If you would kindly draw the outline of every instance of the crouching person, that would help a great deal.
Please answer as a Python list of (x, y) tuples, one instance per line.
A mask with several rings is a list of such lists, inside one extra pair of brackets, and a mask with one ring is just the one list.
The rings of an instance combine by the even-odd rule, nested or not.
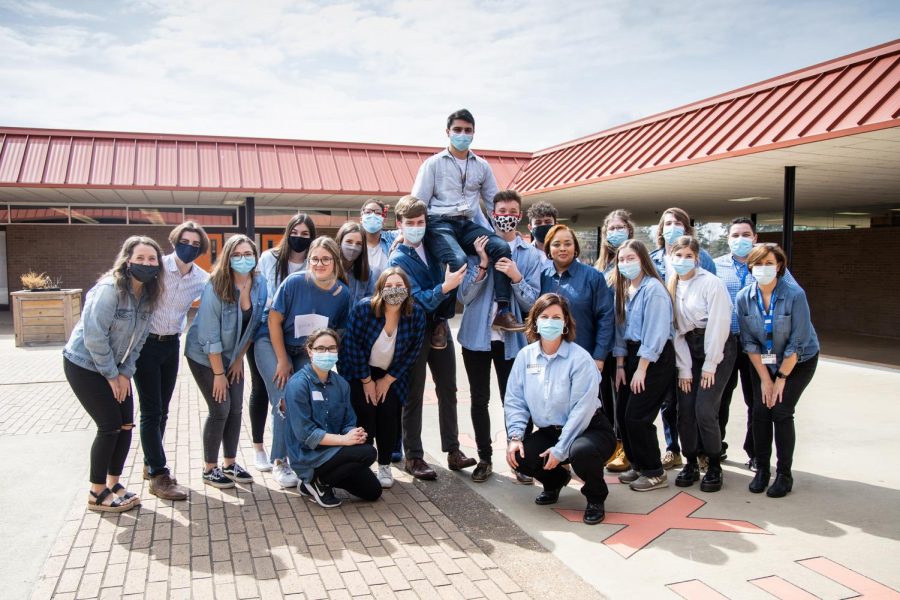
[(333, 487), (339, 487), (364, 500), (373, 501), (381, 497), (382, 489), (377, 477), (370, 469), (378, 454), (373, 446), (367, 443), (367, 432), (356, 425), (356, 417), (351, 404), (349, 383), (333, 370), (338, 358), (338, 335), (333, 329), (319, 329), (308, 336), (305, 346), (311, 360), (291, 377), (285, 389), (285, 397), (287, 425), (285, 435), (290, 464), (299, 478), (298, 492), (325, 508), (339, 507), (342, 501), (334, 495)]
[[(507, 387), (504, 407), (508, 436), (507, 463), (514, 469), (541, 482), (545, 490), (534, 500), (539, 506), (558, 502), (560, 491), (570, 482), (571, 474), (563, 465), (570, 462), (575, 472), (584, 482), (581, 492), (588, 500), (583, 520), (587, 525), (601, 522), (605, 515), (604, 503), (609, 491), (604, 480), (603, 467), (615, 450), (616, 438), (613, 429), (602, 411), (597, 393), (600, 375), (590, 354), (574, 342), (575, 326), (565, 297), (551, 293), (540, 296), (530, 311), (526, 323), (526, 335), (531, 343), (519, 352), (514, 362)], [(536, 429), (530, 433), (524, 432), (530, 418)]]

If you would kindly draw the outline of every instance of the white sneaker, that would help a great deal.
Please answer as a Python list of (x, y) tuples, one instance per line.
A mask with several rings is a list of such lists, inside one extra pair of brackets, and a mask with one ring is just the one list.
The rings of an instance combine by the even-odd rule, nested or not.
[(380, 484), (383, 489), (387, 489), (393, 487), (394, 481), (390, 465), (378, 465), (377, 477)]
[(286, 462), (282, 461), (282, 462), (275, 464), (273, 468), (273, 479), (283, 488), (287, 488), (296, 487), (299, 482), (298, 478), (294, 472)]
[(272, 471), (273, 467), (272, 463), (269, 460), (267, 453), (263, 450), (257, 450), (255, 453), (255, 467), (258, 471), (263, 472), (268, 472)]

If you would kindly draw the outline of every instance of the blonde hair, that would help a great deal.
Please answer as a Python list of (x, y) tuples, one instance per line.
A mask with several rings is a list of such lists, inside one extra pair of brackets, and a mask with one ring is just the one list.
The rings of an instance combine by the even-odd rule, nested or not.
[(327, 236), (321, 236), (313, 240), (307, 252), (307, 277), (311, 278), (313, 277), (311, 269), (308, 268), (311, 255), (313, 250), (320, 248), (324, 249), (332, 256), (333, 260), (334, 270), (333, 275), (336, 280), (344, 281), (345, 277), (340, 250), (336, 242), (331, 238)]

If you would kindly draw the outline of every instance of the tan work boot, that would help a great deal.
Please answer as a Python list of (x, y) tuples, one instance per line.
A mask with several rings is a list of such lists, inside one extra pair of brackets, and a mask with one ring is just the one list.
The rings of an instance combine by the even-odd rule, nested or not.
[(665, 470), (669, 470), (675, 467), (683, 466), (683, 461), (680, 453), (669, 451), (667, 450), (662, 460), (662, 465)]
[(186, 500), (188, 496), (188, 491), (185, 487), (178, 485), (177, 480), (171, 477), (167, 470), (150, 478), (149, 491), (152, 494), (164, 500)]
[(625, 455), (624, 448), (621, 441), (617, 441), (616, 450), (611, 458), (607, 463), (606, 467), (609, 472), (625, 472), (629, 470), (631, 466), (629, 461)]

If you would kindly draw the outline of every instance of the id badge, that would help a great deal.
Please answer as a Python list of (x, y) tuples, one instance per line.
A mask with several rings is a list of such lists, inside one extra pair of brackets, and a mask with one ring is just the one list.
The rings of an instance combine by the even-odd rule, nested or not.
[(464, 203), (460, 203), (456, 206), (456, 210), (460, 213), (463, 214), (467, 214), (469, 211), (469, 206), (467, 203), (463, 202)]
[(526, 367), (526, 373), (534, 375), (542, 375), (543, 367), (539, 364), (528, 364)]
[(777, 358), (775, 354), (762, 354), (761, 357), (762, 364), (767, 365), (772, 365), (776, 364)]

